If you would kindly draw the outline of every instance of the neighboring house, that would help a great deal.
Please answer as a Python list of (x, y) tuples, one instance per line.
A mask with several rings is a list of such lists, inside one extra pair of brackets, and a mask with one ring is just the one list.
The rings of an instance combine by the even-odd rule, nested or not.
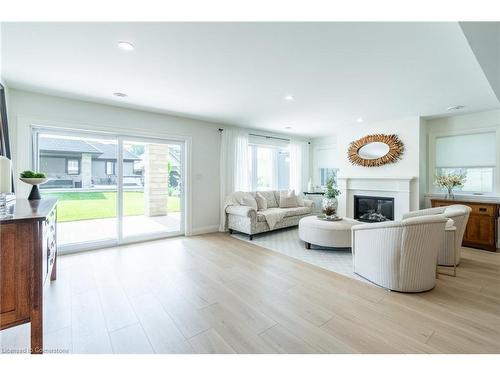
[[(97, 185), (115, 185), (117, 178), (117, 144), (94, 142), (80, 140), (50, 137), (39, 137), (40, 163), (39, 170), (45, 173), (51, 180), (44, 184), (43, 188), (88, 188)], [(143, 186), (143, 169), (136, 167), (141, 158), (125, 149), (123, 152), (124, 184)]]

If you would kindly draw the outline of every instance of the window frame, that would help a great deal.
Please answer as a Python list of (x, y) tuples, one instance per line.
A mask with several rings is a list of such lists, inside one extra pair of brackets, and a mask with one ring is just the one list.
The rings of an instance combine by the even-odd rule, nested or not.
[[(279, 190), (279, 163), (278, 156), (279, 152), (286, 152), (289, 158), (290, 151), (288, 146), (284, 147), (280, 147), (275, 145), (265, 145), (261, 144), (249, 143), (248, 147), (249, 151), (249, 156), (248, 158), (250, 174), (251, 181), (250, 182), (252, 191), (268, 191)], [(271, 186), (269, 190), (259, 190), (257, 185), (258, 177), (258, 164), (257, 149), (260, 148), (272, 149), (272, 166), (277, 170), (272, 172), (272, 181)], [(287, 189), (291, 188), (290, 187), (290, 176), (288, 179), (288, 185)]]
[[(66, 174), (72, 176), (76, 176), (81, 174), (81, 159), (75, 158), (66, 158), (65, 163), (66, 170)], [(77, 163), (77, 173), (70, 173), (69, 166), (69, 162), (72, 161), (76, 161)]]

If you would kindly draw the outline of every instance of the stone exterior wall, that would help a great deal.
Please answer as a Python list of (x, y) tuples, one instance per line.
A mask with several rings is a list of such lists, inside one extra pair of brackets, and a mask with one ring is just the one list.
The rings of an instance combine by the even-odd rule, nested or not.
[(144, 178), (145, 184), (144, 188), (145, 210), (145, 216), (162, 216), (167, 215), (168, 185), (168, 145), (158, 144), (149, 144), (145, 147), (144, 170)]
[(81, 165), (82, 187), (85, 188), (90, 188), (92, 185), (92, 156), (91, 154), (87, 154), (83, 153), (81, 159)]

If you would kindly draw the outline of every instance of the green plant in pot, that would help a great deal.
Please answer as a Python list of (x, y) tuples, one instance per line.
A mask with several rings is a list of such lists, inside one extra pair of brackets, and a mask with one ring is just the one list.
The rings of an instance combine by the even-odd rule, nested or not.
[(42, 184), (48, 181), (47, 177), (44, 173), (36, 172), (29, 170), (27, 170), (20, 173), (20, 180), (30, 185), (32, 185), (32, 189), (28, 198), (28, 200), (36, 200), (41, 199), (41, 196), (38, 187), (39, 184)]
[(323, 213), (329, 218), (333, 217), (336, 213), (338, 207), (338, 203), (337, 198), (341, 192), (337, 189), (336, 184), (335, 176), (331, 176), (326, 183), (326, 191), (322, 201)]

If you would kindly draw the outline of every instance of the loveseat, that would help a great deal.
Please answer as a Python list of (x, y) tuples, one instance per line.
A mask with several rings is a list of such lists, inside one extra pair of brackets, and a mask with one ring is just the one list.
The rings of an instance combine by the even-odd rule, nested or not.
[[(249, 239), (252, 240), (254, 234), (267, 232), (274, 230), (298, 225), (301, 218), (311, 215), (314, 207), (314, 201), (303, 199), (301, 195), (295, 195), (297, 201), (295, 208), (293, 203), (288, 202), (288, 204), (280, 207), (280, 191), (260, 191), (258, 192), (236, 192), (229, 195), (226, 199), (225, 205), (226, 225), (230, 232), (236, 231), (249, 235)], [(281, 196), (286, 193), (290, 196), (294, 195), (294, 191), (281, 191)]]

